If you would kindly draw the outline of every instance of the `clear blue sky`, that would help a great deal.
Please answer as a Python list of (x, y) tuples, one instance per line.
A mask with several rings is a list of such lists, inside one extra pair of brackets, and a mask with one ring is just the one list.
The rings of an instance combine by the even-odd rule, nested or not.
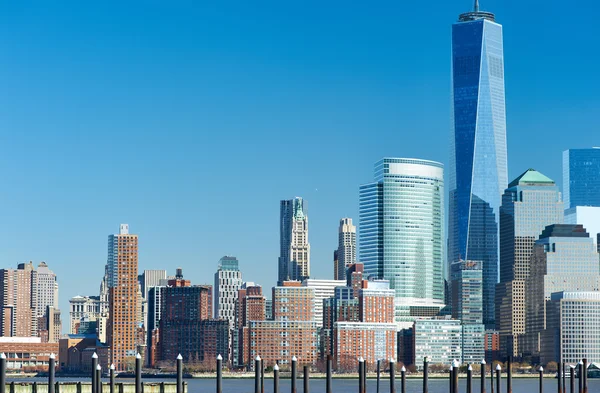
[[(140, 269), (166, 268), (171, 274), (178, 265), (194, 283), (211, 282), (219, 258), (227, 253), (239, 257), (245, 278), (270, 287), (276, 282), (279, 200), (302, 195), (308, 202), (313, 276), (332, 277), (332, 251), (336, 247), (338, 219), (346, 215), (357, 219), (358, 185), (372, 180), (372, 164), (383, 156), (419, 157), (447, 162), (450, 127), (450, 29), (458, 14), (472, 8), (471, 0), (367, 2), (330, 1), (278, 2), (108, 1), (12, 2), (0, 0), (0, 265), (15, 266), (19, 262), (45, 260), (59, 276), (61, 307), (67, 315), (70, 296), (97, 293), (106, 260), (107, 236), (125, 222), (140, 236)], [(510, 179), (531, 166), (561, 182), (561, 151), (567, 148), (600, 145), (599, 5), (591, 0), (582, 0), (574, 7), (563, 1), (519, 1), (481, 0), (482, 9), (493, 11), (504, 28), (509, 165)]]

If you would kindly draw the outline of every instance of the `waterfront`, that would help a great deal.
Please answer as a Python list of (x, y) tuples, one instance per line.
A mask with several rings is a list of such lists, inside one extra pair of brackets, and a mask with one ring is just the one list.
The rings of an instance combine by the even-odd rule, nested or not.
[[(250, 379), (223, 379), (223, 393), (254, 393), (254, 381)], [(212, 379), (185, 379), (189, 393), (208, 393), (215, 392), (216, 380)], [(513, 393), (530, 393), (539, 391), (539, 380), (535, 378), (513, 378)], [(358, 379), (335, 379), (332, 384), (334, 393), (349, 393), (358, 391)], [(448, 378), (444, 379), (429, 379), (429, 393), (447, 393), (449, 388)], [(407, 379), (407, 393), (422, 393), (422, 379)], [(310, 388), (313, 393), (325, 393), (325, 379), (311, 379)], [(553, 378), (544, 378), (544, 391), (548, 393), (555, 393), (557, 389), (557, 380)], [(47, 378), (7, 378), (7, 382), (30, 382), (47, 383)], [(588, 379), (588, 392), (600, 392), (600, 379)], [(280, 379), (280, 393), (290, 393), (290, 379)], [(376, 379), (368, 379), (367, 386), (367, 393), (376, 393)], [(273, 381), (265, 375), (265, 393), (272, 393)], [(380, 393), (389, 393), (389, 382), (382, 378), (380, 385)], [(57, 378), (57, 382), (78, 381), (89, 381), (89, 379), (79, 378)], [(144, 380), (149, 383), (166, 382), (174, 382), (173, 378), (163, 380), (155, 378)], [(466, 379), (460, 379), (459, 384), (459, 392), (466, 392)], [(473, 381), (473, 392), (479, 392), (479, 375)], [(297, 393), (304, 393), (302, 379), (297, 380)], [(503, 374), (501, 392), (506, 392), (506, 380)], [(133, 383), (133, 379), (118, 378), (116, 382), (129, 382)], [(396, 380), (396, 391), (400, 393), (400, 379)], [(488, 376), (487, 383), (487, 392), (491, 392)], [(577, 379), (575, 385), (575, 392), (579, 388)], [(567, 378), (566, 385), (569, 393), (569, 382)], [(109, 380), (103, 378), (103, 383)], [(105, 387), (104, 392), (109, 393)]]

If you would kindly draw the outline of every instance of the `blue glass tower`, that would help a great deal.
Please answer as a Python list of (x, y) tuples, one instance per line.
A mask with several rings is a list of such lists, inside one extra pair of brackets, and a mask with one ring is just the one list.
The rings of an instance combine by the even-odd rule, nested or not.
[(600, 175), (600, 147), (585, 149), (571, 149), (563, 152), (563, 182), (565, 209), (574, 208), (578, 206), (593, 206), (600, 207)]
[(490, 328), (495, 326), (494, 309), (495, 286), (498, 280), (499, 240), (499, 210), (502, 194), (507, 185), (507, 157), (502, 26), (495, 22), (494, 14), (481, 11), (476, 0), (474, 11), (461, 14), (458, 22), (452, 26), (452, 109), (453, 125), (451, 143), (449, 189), (449, 222), (448, 259), (449, 265), (460, 260), (481, 261), (483, 273), (483, 323)]

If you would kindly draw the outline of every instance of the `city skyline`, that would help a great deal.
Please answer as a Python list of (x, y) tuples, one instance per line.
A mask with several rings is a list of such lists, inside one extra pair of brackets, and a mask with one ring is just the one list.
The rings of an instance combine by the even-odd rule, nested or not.
[[(315, 128), (305, 122), (288, 128), (290, 133), (313, 128), (308, 137), (297, 140), (300, 148), (309, 149), (307, 168), (288, 179), (281, 175), (292, 171), (279, 154), (272, 157), (283, 167), (273, 169), (279, 182), (257, 190), (267, 179), (256, 174), (240, 180), (239, 188), (258, 191), (251, 199), (250, 220), (258, 224), (254, 233), (238, 232), (235, 227), (239, 216), (219, 208), (205, 217), (207, 207), (234, 202), (222, 193), (202, 191), (177, 177), (169, 180), (169, 174), (188, 163), (192, 174), (207, 163), (194, 158), (181, 142), (200, 143), (201, 137), (191, 135), (194, 124), (203, 124), (202, 118), (190, 118), (187, 106), (182, 110), (188, 122), (185, 126), (166, 115), (141, 141), (138, 133), (150, 125), (139, 117), (149, 106), (131, 106), (133, 121), (123, 123), (122, 112), (110, 107), (95, 126), (89, 125), (96, 101), (79, 87), (67, 82), (63, 95), (48, 101), (48, 113), (23, 106), (23, 94), (33, 92), (32, 102), (40, 102), (64, 76), (53, 60), (42, 70), (34, 67), (48, 52), (39, 50), (46, 41), (37, 42), (14, 25), (22, 18), (15, 9), (7, 10), (14, 23), (1, 26), (6, 33), (15, 28), (29, 55), (4, 42), (11, 57), (3, 74), (7, 81), (6, 128), (11, 130), (4, 145), (13, 146), (0, 161), (6, 169), (20, 162), (16, 175), (7, 170), (5, 185), (9, 191), (1, 197), (7, 213), (0, 256), (5, 266), (15, 267), (20, 261), (47, 261), (61, 282), (61, 311), (66, 312), (69, 297), (89, 294), (88, 288), (96, 288), (104, 269), (105, 237), (120, 222), (129, 222), (140, 236), (140, 270), (182, 265), (193, 282), (211, 283), (211, 277), (201, 273), (205, 267), (213, 266), (223, 254), (235, 255), (243, 261), (245, 278), (267, 286), (275, 280), (271, 269), (277, 258), (277, 200), (301, 194), (310, 204), (312, 277), (331, 278), (331, 251), (337, 241), (336, 225), (340, 217), (358, 218), (358, 185), (370, 177), (372, 162), (383, 156), (409, 156), (447, 162), (449, 54), (449, 28), (458, 13), (471, 7), (470, 2), (439, 5), (439, 12), (431, 20), (409, 23), (407, 28), (433, 28), (420, 45), (428, 45), (428, 55), (420, 51), (410, 70), (417, 81), (402, 88), (404, 80), (386, 74), (379, 80), (370, 70), (377, 71), (385, 58), (392, 69), (400, 58), (392, 53), (388, 41), (373, 49), (377, 63), (359, 63), (360, 80), (341, 75), (338, 86), (330, 71), (333, 64), (311, 61), (307, 76), (297, 70), (303, 59), (282, 55), (292, 66), (295, 88), (303, 81), (313, 83), (323, 78), (329, 83), (317, 95), (320, 105), (332, 97), (330, 89), (336, 86), (352, 97), (344, 102), (348, 113), (370, 101), (376, 109), (359, 111), (356, 119), (344, 111), (314, 120), (323, 124)], [(535, 48), (518, 43), (518, 38), (541, 27), (540, 22), (518, 15), (537, 8), (535, 1), (515, 9), (492, 0), (481, 3), (482, 9), (493, 10), (505, 26), (506, 67), (510, 160), (509, 179), (531, 166), (560, 181), (561, 153), (565, 149), (593, 146), (598, 120), (587, 114), (596, 102), (562, 81), (557, 82), (563, 93), (552, 94), (543, 87), (544, 78), (570, 67), (586, 77), (585, 84), (592, 92), (600, 82), (593, 72), (584, 72), (588, 62), (574, 66), (578, 45), (589, 45), (580, 29), (597, 29), (582, 21), (560, 32), (582, 38), (577, 43), (564, 39), (574, 48), (562, 52), (573, 65), (561, 59), (534, 75), (519, 63), (542, 55), (548, 48), (544, 42)], [(142, 170), (149, 160), (146, 156), (130, 169), (139, 174), (129, 192), (130, 201), (116, 207), (112, 187), (131, 181), (131, 175), (116, 170), (113, 162), (123, 162), (129, 149), (139, 142), (140, 147), (163, 164), (174, 157), (168, 150), (176, 146), (182, 149), (166, 167), (151, 174)], [(80, 60), (91, 75), (82, 75), (72, 58), (65, 69), (93, 93), (99, 88), (90, 76), (101, 82), (104, 89), (112, 79), (92, 66), (90, 60), (104, 53), (102, 47)], [(249, 126), (267, 130), (255, 136), (261, 153), (273, 151), (270, 141), (280, 127), (255, 116)], [(192, 183), (211, 184), (250, 157), (244, 154), (230, 159), (232, 166), (209, 177), (191, 177)], [(346, 149), (357, 158), (342, 168), (332, 159), (311, 157), (330, 154), (333, 147)], [(39, 25), (60, 37), (83, 28), (65, 22), (65, 30), (58, 29), (61, 18), (48, 22), (45, 15)], [(423, 106), (402, 108), (412, 88), (429, 87), (415, 97)], [(134, 77), (132, 97), (119, 89), (111, 92), (122, 99), (134, 98), (146, 85)], [(159, 146), (158, 129), (169, 128), (178, 142)], [(369, 27), (378, 39), (392, 23), (386, 18), (379, 20), (371, 13), (365, 16), (380, 21), (382, 28)], [(133, 63), (145, 61), (147, 51), (134, 52), (125, 72), (138, 69)], [(339, 134), (360, 131), (369, 136), (350, 142), (340, 141)], [(228, 146), (227, 141), (214, 135), (207, 142), (206, 149)], [(67, 250), (61, 244), (59, 233), (72, 232), (73, 247)], [(157, 88), (166, 98), (176, 95), (160, 78)], [(24, 119), (53, 113), (46, 126)], [(272, 87), (286, 75), (281, 71), (266, 83), (272, 93), (280, 92)], [(76, 41), (66, 40), (59, 52), (65, 54), (77, 49)], [(254, 172), (273, 167), (271, 160), (259, 159)], [(97, 37), (98, 26), (91, 23), (82, 36)], [(106, 140), (119, 139), (122, 144), (109, 150), (99, 136)], [(71, 271), (82, 264), (90, 272), (83, 277)], [(541, 152), (530, 152), (519, 146), (534, 142)], [(36, 83), (20, 91), (26, 73)], [(298, 120), (285, 105), (283, 113), (292, 122)], [(115, 23), (118, 35), (127, 25), (121, 19)], [(579, 86), (577, 75), (568, 75), (569, 84)], [(423, 5), (413, 4), (405, 6), (417, 14)], [(349, 9), (346, 15), (356, 22), (356, 10)], [(164, 70), (151, 67), (148, 75), (155, 76)], [(162, 246), (174, 239), (175, 252)], [(118, 49), (114, 56), (105, 58), (116, 62), (122, 54)], [(565, 95), (583, 106), (564, 103)], [(360, 98), (363, 89), (372, 84), (367, 97)], [(351, 35), (339, 43), (343, 48), (353, 39)], [(175, 107), (169, 107), (165, 114), (181, 113)], [(330, 127), (331, 139), (320, 139)], [(352, 58), (346, 53), (341, 59), (352, 64)], [(70, 12), (87, 15), (80, 7)], [(129, 128), (136, 129), (131, 135), (121, 131)], [(540, 104), (526, 103), (535, 96)], [(437, 116), (416, 116), (426, 111)], [(560, 12), (545, 9), (546, 16)], [(258, 56), (262, 60), (266, 53), (263, 47)], [(272, 105), (267, 95), (258, 97)], [(247, 130), (236, 123), (233, 130)], [(298, 89), (302, 101), (308, 95)], [(27, 238), (14, 235), (26, 231)], [(319, 46), (311, 54), (321, 53)], [(108, 36), (105, 44), (116, 38)], [(67, 115), (77, 113), (70, 121)]]

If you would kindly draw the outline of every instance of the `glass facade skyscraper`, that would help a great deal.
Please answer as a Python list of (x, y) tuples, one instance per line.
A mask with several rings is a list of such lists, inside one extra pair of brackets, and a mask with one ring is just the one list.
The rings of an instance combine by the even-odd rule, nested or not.
[(449, 225), (448, 264), (461, 260), (481, 261), (483, 270), (483, 316), (485, 327), (494, 327), (494, 298), (495, 286), (498, 280), (498, 258), (499, 208), (502, 194), (507, 185), (507, 157), (502, 26), (495, 22), (494, 14), (480, 11), (476, 2), (475, 11), (460, 15), (458, 22), (452, 26), (452, 115), (453, 125), (451, 143), (449, 187)]
[(578, 206), (600, 206), (600, 194), (598, 191), (600, 188), (600, 147), (586, 149), (570, 149), (563, 152), (563, 182), (565, 209), (569, 209)]
[(500, 211), (500, 282), (496, 288), (496, 327), (500, 335), (500, 351), (505, 355), (519, 356), (518, 336), (525, 333), (525, 281), (529, 276), (530, 259), (534, 244), (546, 226), (563, 223), (563, 205), (558, 187), (553, 180), (530, 168), (510, 183), (503, 196)]
[(435, 316), (444, 305), (444, 199), (443, 165), (436, 162), (417, 159), (393, 158), (384, 158), (375, 164), (375, 182), (360, 186), (360, 219), (359, 223), (360, 259), (364, 264), (366, 276), (389, 280), (391, 289), (395, 289), (395, 322), (405, 322), (411, 325), (415, 318), (423, 316)]

